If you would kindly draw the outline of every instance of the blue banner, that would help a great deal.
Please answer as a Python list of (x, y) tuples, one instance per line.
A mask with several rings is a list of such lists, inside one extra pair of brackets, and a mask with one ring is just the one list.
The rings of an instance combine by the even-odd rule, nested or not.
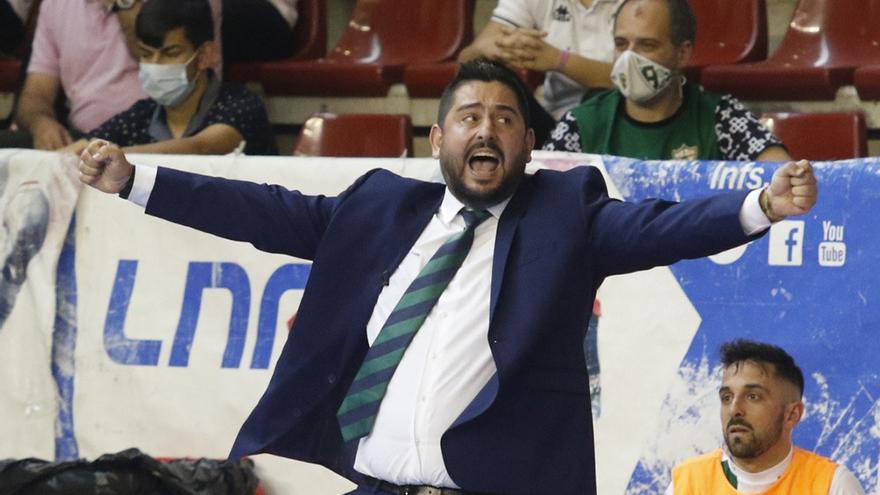
[[(880, 452), (880, 381), (878, 360), (880, 341), (874, 334), (880, 326), (878, 267), (880, 263), (880, 160), (870, 159), (813, 164), (820, 186), (819, 203), (808, 215), (776, 223), (768, 234), (745, 247), (718, 257), (681, 262), (670, 269), (703, 320), (679, 368), (678, 376), (661, 409), (655, 437), (645, 445), (627, 488), (627, 494), (663, 493), (669, 483), (671, 467), (685, 458), (720, 447), (722, 439), (717, 390), (720, 383), (718, 347), (731, 339), (746, 338), (777, 344), (790, 353), (805, 373), (805, 416), (793, 432), (795, 445), (830, 457), (856, 474), (868, 494), (877, 489)], [(700, 197), (719, 190), (755, 188), (769, 181), (778, 164), (707, 162), (636, 162), (606, 157), (605, 165), (613, 181), (627, 200), (635, 201), (651, 197), (682, 199)]]

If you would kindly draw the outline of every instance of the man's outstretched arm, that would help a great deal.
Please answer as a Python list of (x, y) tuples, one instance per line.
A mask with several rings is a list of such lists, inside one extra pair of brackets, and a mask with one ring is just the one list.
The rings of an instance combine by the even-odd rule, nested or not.
[(590, 237), (598, 266), (602, 267), (605, 276), (671, 264), (679, 260), (707, 256), (745, 243), (766, 230), (772, 223), (788, 217), (807, 213), (816, 202), (818, 190), (811, 166), (807, 161), (790, 162), (776, 170), (769, 186), (749, 193), (733, 192), (681, 203), (658, 200), (648, 200), (638, 203), (627, 203), (608, 199), (603, 195), (588, 192), (588, 206), (596, 206), (590, 225)]
[(102, 140), (93, 140), (82, 153), (79, 166), (81, 181), (105, 193), (116, 194), (123, 192), (133, 202), (145, 207), (148, 214), (225, 238), (247, 242), (264, 251), (288, 254), (305, 259), (312, 259), (337, 204), (338, 198), (319, 196), (309, 196), (277, 186), (207, 176), (170, 169), (131, 165), (118, 147)]

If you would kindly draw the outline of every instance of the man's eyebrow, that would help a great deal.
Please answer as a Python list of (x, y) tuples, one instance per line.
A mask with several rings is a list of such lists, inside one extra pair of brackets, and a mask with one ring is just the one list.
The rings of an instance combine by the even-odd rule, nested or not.
[[(764, 391), (769, 392), (768, 388), (760, 384), (750, 383), (742, 387), (748, 390), (759, 389)], [(730, 392), (731, 388), (728, 386), (723, 386), (719, 388), (719, 394), (726, 392)]]
[[(464, 104), (459, 106), (454, 109), (456, 112), (460, 111), (464, 111), (476, 108), (479, 108), (483, 106), (482, 103), (476, 102)], [(518, 115), (521, 113), (514, 107), (509, 105), (503, 104), (499, 104), (495, 106), (495, 107), (501, 110), (513, 113)]]
[(178, 49), (183, 48), (183, 44), (179, 43), (174, 43), (170, 45), (157, 47), (152, 46), (140, 41), (138, 41), (137, 45), (139, 49), (154, 51), (167, 51), (171, 49)]
[(520, 113), (518, 109), (508, 105), (500, 104), (496, 106), (503, 111), (508, 111), (518, 115)]
[(469, 110), (482, 107), (482, 104), (478, 102), (472, 102), (474, 103), (470, 103), (464, 104), (459, 106), (454, 109), (456, 111), (462, 111)]

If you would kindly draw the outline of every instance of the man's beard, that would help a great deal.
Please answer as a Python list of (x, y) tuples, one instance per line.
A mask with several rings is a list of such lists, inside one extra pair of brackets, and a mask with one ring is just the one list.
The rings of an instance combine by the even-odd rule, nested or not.
[[(468, 207), (476, 209), (485, 209), (495, 205), (512, 196), (524, 172), (518, 174), (514, 172), (515, 168), (510, 169), (510, 172), (505, 175), (500, 183), (494, 189), (482, 191), (476, 191), (468, 188), (459, 174), (451, 174), (443, 164), (445, 160), (450, 159), (441, 155), (441, 171), (447, 186), (456, 198)], [(519, 153), (513, 160), (514, 167), (519, 167), (519, 163), (525, 164), (525, 153)], [(469, 167), (466, 162), (463, 167)]]
[[(778, 441), (781, 436), (784, 413), (780, 413), (780, 417), (773, 425), (773, 429), (766, 435), (759, 436), (751, 426), (743, 420), (732, 419), (728, 424), (724, 431), (724, 440), (731, 455), (736, 458), (749, 459), (757, 457), (765, 452)], [(739, 425), (749, 427), (749, 434), (747, 438), (743, 438), (742, 434), (737, 435), (736, 439), (731, 440), (729, 429), (733, 425)]]

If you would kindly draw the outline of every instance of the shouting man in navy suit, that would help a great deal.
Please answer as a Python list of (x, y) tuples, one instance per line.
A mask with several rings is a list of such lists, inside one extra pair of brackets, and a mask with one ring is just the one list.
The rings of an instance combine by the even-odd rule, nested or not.
[(267, 390), (241, 430), (229, 457), (264, 452), (321, 464), (357, 482), (356, 494), (463, 494), (595, 493), (594, 451), (587, 374), (582, 345), (596, 290), (605, 277), (712, 254), (744, 243), (765, 231), (773, 221), (807, 212), (816, 202), (817, 186), (808, 162), (789, 163), (779, 168), (767, 188), (678, 203), (653, 199), (635, 204), (609, 199), (601, 173), (592, 167), (524, 174), (534, 144), (524, 89), (515, 75), (499, 64), (480, 60), (464, 64), (441, 98), (438, 121), (429, 134), (434, 156), (439, 159), (447, 186), (404, 178), (383, 170), (370, 171), (337, 197), (309, 196), (282, 188), (130, 164), (117, 146), (94, 140), (81, 155), (80, 169), (83, 182), (146, 207), (146, 213), (230, 239), (250, 242), (259, 249), (314, 261), (295, 324)]

